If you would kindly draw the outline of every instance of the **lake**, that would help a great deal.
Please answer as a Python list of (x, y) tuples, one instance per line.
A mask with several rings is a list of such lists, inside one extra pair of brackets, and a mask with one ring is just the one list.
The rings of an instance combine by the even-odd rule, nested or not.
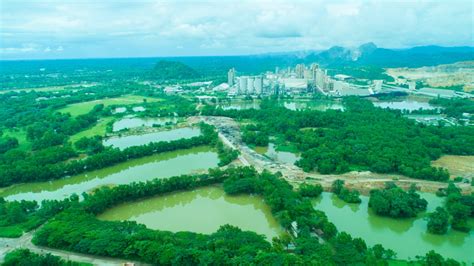
[(112, 185), (125, 184), (150, 180), (156, 178), (164, 178), (206, 170), (210, 168), (217, 167), (219, 161), (217, 153), (209, 147), (204, 146), (190, 149), (163, 153), (129, 161), (102, 169), (66, 178), (46, 182), (28, 183), (11, 186), (0, 190), (0, 196), (8, 200), (35, 200), (39, 202), (46, 199), (62, 199), (68, 197), (74, 193), (79, 195), (83, 192), (92, 190), (101, 186)]
[[(425, 220), (427, 213), (420, 214), (417, 218), (399, 219), (378, 216), (368, 208), (368, 202), (369, 198), (366, 196), (361, 196), (362, 204), (348, 204), (344, 202), (331, 193), (324, 192), (321, 197), (314, 201), (315, 209), (323, 211), (327, 214), (329, 221), (333, 222), (340, 231), (345, 231), (349, 233), (354, 237), (360, 237), (364, 239), (368, 245), (382, 244), (385, 248), (389, 248), (393, 250), (397, 253), (397, 257), (402, 259), (413, 258), (417, 255), (424, 255), (430, 250), (434, 250), (445, 257), (449, 257), (454, 259), (471, 263), (474, 262), (474, 256), (471, 255), (474, 248), (474, 233), (464, 233), (457, 231), (451, 230), (445, 235), (435, 235), (427, 232), (427, 220)], [(432, 212), (437, 207), (443, 205), (443, 199), (429, 193), (421, 193), (422, 197), (428, 201), (428, 207), (427, 212)]]
[(423, 102), (412, 100), (404, 100), (402, 101), (384, 101), (374, 102), (373, 104), (378, 107), (385, 108), (401, 110), (405, 110), (412, 111), (421, 109), (425, 110), (429, 110), (438, 109), (427, 102)]
[(111, 146), (116, 147), (123, 150), (124, 149), (133, 146), (138, 146), (147, 144), (153, 142), (168, 141), (172, 141), (184, 138), (190, 138), (201, 135), (200, 128), (188, 127), (178, 128), (170, 130), (156, 132), (143, 134), (139, 135), (117, 136), (109, 138), (103, 141), (104, 146)]
[(99, 215), (98, 218), (104, 220), (126, 220), (135, 221), (145, 225), (149, 228), (175, 232), (182, 231), (188, 231), (207, 234), (217, 231), (221, 225), (230, 224), (238, 227), (244, 230), (253, 231), (259, 234), (264, 234), (269, 241), (283, 232), (276, 219), (272, 216), (270, 208), (264, 203), (263, 199), (257, 196), (246, 195), (232, 196), (226, 195), (222, 188), (214, 186), (195, 189), (192, 191), (180, 192), (154, 197), (138, 201), (126, 203), (110, 209)]
[(158, 125), (163, 126), (169, 123), (175, 124), (176, 123), (178, 119), (176, 118), (143, 118), (131, 117), (127, 117), (113, 123), (113, 131), (116, 132), (121, 130), (134, 128), (141, 127), (153, 127), (153, 125)]
[(293, 165), (300, 158), (299, 155), (291, 152), (281, 151), (276, 150), (276, 148), (275, 144), (269, 142), (269, 146), (263, 147), (259, 146), (255, 147), (255, 151), (260, 154), (264, 155), (273, 160), (278, 162), (285, 163)]

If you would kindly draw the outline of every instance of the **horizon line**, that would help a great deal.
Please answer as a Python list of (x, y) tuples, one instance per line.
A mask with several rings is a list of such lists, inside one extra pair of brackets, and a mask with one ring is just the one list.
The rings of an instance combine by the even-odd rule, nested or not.
[[(350, 49), (346, 47), (338, 45), (334, 45), (330, 47), (325, 49), (290, 50), (286, 51), (270, 52), (255, 53), (243, 54), (236, 54), (232, 55), (228, 54), (216, 55), (176, 55), (154, 56), (137, 56), (97, 57), (77, 57), (55, 58), (27, 58), (5, 59), (0, 57), (0, 62), (23, 61), (45, 61), (68, 60), (93, 60), (100, 59), (98, 60), (117, 59), (137, 59), (160, 58), (174, 58), (197, 57), (228, 57), (251, 56), (267, 55), (278, 54), (293, 53), (302, 52), (320, 52), (328, 50), (334, 47), (340, 47)], [(472, 45), (467, 45), (445, 46), (435, 44), (425, 45), (420, 45), (402, 48), (398, 48), (380, 47), (374, 43), (377, 48), (392, 50), (406, 50), (415, 48), (420, 47), (429, 47), (431, 46), (443, 48), (474, 48), (474, 44)], [(365, 44), (372, 43), (374, 42), (367, 42), (356, 47), (359, 47)]]

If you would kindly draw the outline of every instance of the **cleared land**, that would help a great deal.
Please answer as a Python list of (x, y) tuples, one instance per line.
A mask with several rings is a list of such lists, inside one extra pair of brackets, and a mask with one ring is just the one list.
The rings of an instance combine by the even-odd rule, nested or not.
[(466, 61), (464, 62), (459, 62), (452, 64), (441, 65), (429, 67), (413, 68), (390, 68), (386, 69), (386, 73), (391, 76), (396, 80), (400, 78), (416, 81), (420, 81), (431, 87), (460, 87), (466, 92), (474, 91), (474, 61)]
[(69, 113), (73, 116), (77, 116), (80, 115), (85, 114), (92, 110), (93, 107), (98, 104), (104, 104), (105, 106), (116, 105), (122, 105), (137, 104), (142, 103), (145, 98), (147, 102), (157, 102), (162, 100), (155, 98), (133, 95), (128, 95), (121, 97), (115, 98), (111, 98), (79, 103), (69, 105), (65, 107), (58, 110), (60, 112), (65, 113)]
[(437, 160), (432, 162), (432, 166), (441, 167), (448, 169), (450, 173), (452, 178), (460, 176), (467, 178), (474, 178), (474, 156), (465, 156), (445, 155)]

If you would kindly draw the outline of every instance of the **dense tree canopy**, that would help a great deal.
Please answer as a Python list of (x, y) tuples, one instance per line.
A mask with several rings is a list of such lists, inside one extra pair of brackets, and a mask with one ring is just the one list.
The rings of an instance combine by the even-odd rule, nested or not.
[(396, 218), (401, 217), (415, 217), (420, 212), (426, 210), (427, 205), (427, 201), (421, 198), (413, 186), (407, 193), (393, 184), (387, 184), (386, 188), (381, 190), (377, 189), (371, 191), (370, 193), (369, 206), (374, 210), (376, 214), (383, 216), (387, 216)]
[[(262, 101), (261, 110), (224, 110), (219, 108), (205, 107), (202, 114), (227, 116), (239, 119), (251, 119), (259, 124), (258, 128), (259, 132), (270, 132), (274, 135), (280, 136), (292, 143), (302, 152), (301, 159), (296, 163), (306, 171), (316, 170), (323, 174), (336, 173), (342, 173), (352, 170), (369, 170), (381, 173), (398, 173), (416, 178), (443, 181), (447, 180), (449, 175), (446, 169), (431, 167), (431, 161), (437, 159), (443, 154), (474, 155), (474, 130), (470, 127), (465, 126), (449, 127), (438, 127), (422, 125), (403, 117), (399, 111), (384, 110), (374, 107), (372, 103), (366, 100), (355, 98), (346, 98), (344, 101), (345, 111), (329, 110), (323, 112), (311, 110), (291, 111), (279, 106), (276, 102), (266, 100)], [(252, 135), (253, 140), (249, 139), (243, 139), (250, 143), (254, 142), (257, 136)], [(244, 138), (251, 131), (244, 128)]]

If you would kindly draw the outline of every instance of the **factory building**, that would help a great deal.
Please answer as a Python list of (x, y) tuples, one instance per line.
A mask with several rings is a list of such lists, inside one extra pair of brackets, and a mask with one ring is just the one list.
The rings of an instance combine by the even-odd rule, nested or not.
[(261, 76), (257, 76), (256, 78), (255, 76), (254, 84), (255, 94), (259, 95), (262, 94), (263, 90), (263, 77)]
[(239, 85), (238, 92), (239, 94), (243, 94), (247, 93), (247, 83), (248, 77), (246, 76), (243, 76), (239, 77)]
[(236, 69), (233, 68), (229, 69), (228, 74), (228, 82), (227, 82), (230, 87), (232, 87), (235, 83), (235, 70)]

